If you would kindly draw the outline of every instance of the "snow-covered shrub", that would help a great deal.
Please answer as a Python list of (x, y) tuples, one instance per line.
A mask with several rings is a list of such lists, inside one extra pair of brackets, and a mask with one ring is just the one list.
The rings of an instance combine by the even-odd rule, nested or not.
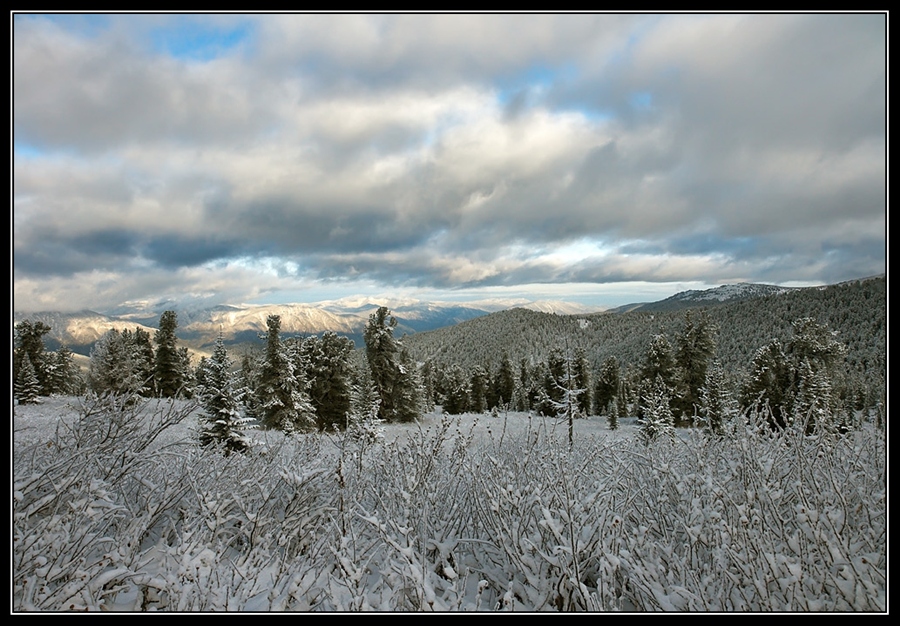
[[(885, 433), (869, 425), (842, 435), (825, 432), (808, 435), (800, 424), (776, 433), (768, 428), (766, 414), (728, 421), (721, 437), (686, 430), (647, 447), (636, 433), (578, 437), (570, 447), (565, 429), (554, 420), (514, 413), (505, 419), (502, 432), (479, 437), (457, 417), (443, 416), (438, 424), (370, 440), (363, 454), (351, 433), (286, 435), (278, 431), (252, 431), (255, 443), (247, 454), (226, 456), (198, 445), (181, 422), (196, 418), (196, 407), (179, 400), (130, 406), (111, 398), (87, 401), (76, 419), (64, 419), (53, 437), (24, 440), (13, 448), (13, 610), (220, 611), (885, 611), (887, 606), (887, 490)], [(528, 420), (528, 428), (507, 429), (507, 420)]]

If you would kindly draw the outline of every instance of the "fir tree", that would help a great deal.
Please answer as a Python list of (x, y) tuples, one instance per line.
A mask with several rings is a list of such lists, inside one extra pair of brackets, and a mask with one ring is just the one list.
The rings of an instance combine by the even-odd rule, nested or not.
[(155, 337), (157, 346), (155, 365), (155, 381), (157, 391), (162, 398), (175, 398), (184, 388), (184, 365), (182, 357), (179, 353), (175, 331), (177, 327), (177, 314), (173, 311), (165, 311), (160, 318), (159, 327)]
[(399, 422), (414, 422), (422, 413), (422, 403), (423, 389), (417, 363), (407, 349), (401, 346), (400, 357), (400, 374), (398, 379), (399, 383), (395, 388), (397, 395), (395, 403), (395, 419)]
[(150, 333), (140, 328), (136, 328), (132, 336), (132, 358), (134, 366), (135, 374), (141, 382), (140, 394), (145, 397), (151, 397), (156, 395), (155, 374), (155, 357), (152, 339)]
[(670, 405), (670, 389), (661, 376), (657, 376), (653, 382), (648, 392), (643, 399), (642, 416), (638, 421), (641, 439), (647, 446), (663, 436), (674, 437), (674, 418)]
[(40, 383), (33, 367), (28, 353), (24, 352), (21, 357), (16, 377), (14, 381), (14, 397), (20, 405), (31, 404), (38, 404), (40, 393)]
[(398, 323), (386, 307), (379, 307), (375, 313), (371, 314), (364, 332), (367, 359), (373, 380), (381, 401), (379, 409), (379, 419), (388, 422), (409, 422), (417, 419), (421, 406), (421, 391), (417, 378), (417, 369), (410, 355), (404, 351), (399, 341), (394, 338), (393, 330)]
[(769, 422), (773, 428), (782, 429), (786, 427), (789, 415), (785, 409), (791, 383), (790, 367), (780, 341), (774, 339), (768, 344), (758, 349), (751, 362), (749, 374), (741, 390), (741, 406), (754, 412), (766, 410)]
[(581, 416), (589, 416), (592, 412), (592, 389), (590, 367), (584, 348), (579, 347), (574, 350), (574, 357), (571, 365), (575, 388), (582, 391), (578, 396), (578, 411)]
[(434, 369), (431, 361), (426, 361), (421, 368), (421, 374), (423, 390), (423, 404), (422, 408), (424, 412), (430, 412), (434, 410), (435, 406), (435, 392)]
[(263, 427), (282, 430), (287, 433), (298, 432), (306, 432), (316, 427), (316, 414), (308, 395), (305, 377), (302, 372), (295, 372), (293, 360), (280, 339), (281, 325), (281, 315), (270, 315), (266, 320), (267, 333), (266, 338), (266, 352), (259, 378), (259, 385), (256, 390), (261, 415), (259, 419)]
[(50, 395), (51, 382), (49, 380), (49, 374), (43, 337), (50, 332), (52, 328), (41, 322), (33, 322), (29, 320), (25, 320), (14, 326), (13, 379), (17, 381), (20, 369), (24, 364), (24, 356), (27, 355), (33, 372), (38, 381), (39, 395)]
[(211, 445), (222, 446), (226, 454), (233, 452), (243, 452), (250, 448), (249, 439), (240, 431), (247, 426), (250, 419), (241, 415), (240, 406), (241, 390), (235, 388), (235, 377), (231, 371), (232, 362), (228, 357), (222, 336), (218, 336), (213, 355), (202, 362), (202, 385), (198, 386), (200, 401), (203, 408), (199, 438), (200, 444), (204, 446)]
[(304, 358), (306, 378), (309, 382), (309, 396), (316, 413), (317, 426), (320, 431), (346, 428), (351, 407), (351, 373), (350, 356), (353, 351), (353, 344), (351, 340), (329, 331), (318, 337), (310, 337), (302, 341), (301, 348)]
[(267, 341), (265, 357), (259, 377), (259, 384), (256, 393), (261, 414), (260, 421), (263, 427), (270, 429), (280, 429), (287, 433), (298, 432), (306, 432), (316, 427), (315, 412), (307, 393), (306, 382), (302, 372), (299, 380), (293, 363), (280, 339), (281, 320), (279, 315), (270, 315), (267, 319)]
[(597, 375), (594, 390), (594, 414), (601, 415), (607, 414), (609, 405), (616, 396), (619, 391), (619, 368), (618, 361), (615, 356), (608, 356), (603, 362)]
[(570, 449), (574, 443), (574, 419), (581, 416), (579, 398), (585, 392), (585, 388), (578, 387), (575, 367), (571, 358), (564, 359), (562, 375), (555, 381), (558, 391), (559, 400), (550, 400), (558, 418), (567, 420), (568, 430), (568, 441)]
[(83, 392), (85, 385), (79, 366), (75, 363), (74, 354), (67, 346), (62, 345), (50, 359), (52, 363), (50, 374), (50, 384), (52, 393), (56, 393), (64, 395), (78, 395)]
[(696, 313), (688, 309), (684, 316), (684, 325), (676, 340), (675, 363), (677, 370), (676, 394), (673, 400), (673, 407), (676, 419), (682, 423), (690, 423), (700, 402), (700, 389), (704, 385), (709, 362), (714, 356), (716, 348), (716, 330), (705, 311)]
[(135, 402), (143, 386), (139, 376), (136, 372), (130, 340), (131, 333), (127, 331), (121, 332), (114, 328), (106, 332), (95, 344), (91, 352), (88, 376), (88, 384), (91, 390), (99, 395), (113, 395), (127, 397), (129, 403)]
[(468, 382), (462, 369), (457, 365), (452, 365), (447, 371), (444, 377), (444, 396), (442, 408), (444, 412), (454, 415), (465, 413), (468, 409)]
[(487, 374), (483, 367), (477, 366), (472, 373), (469, 384), (469, 405), (468, 410), (475, 413), (482, 413), (486, 411), (487, 407), (486, 397), (487, 385)]
[(508, 406), (513, 400), (517, 385), (516, 377), (513, 366), (508, 353), (504, 352), (501, 359), (496, 381), (497, 403), (502, 406)]
[(725, 386), (724, 375), (719, 360), (713, 360), (707, 369), (705, 383), (701, 389), (698, 413), (701, 422), (710, 434), (718, 436), (724, 434), (726, 422), (730, 419), (734, 412), (731, 406), (731, 401)]

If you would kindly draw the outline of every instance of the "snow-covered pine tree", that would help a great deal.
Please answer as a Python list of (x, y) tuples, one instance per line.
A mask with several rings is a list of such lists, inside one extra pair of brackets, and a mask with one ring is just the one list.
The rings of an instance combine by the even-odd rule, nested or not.
[(66, 395), (80, 395), (84, 390), (85, 384), (79, 367), (75, 362), (73, 352), (63, 344), (49, 359), (52, 363), (50, 374), (51, 392)]
[(776, 338), (758, 350), (751, 364), (750, 371), (741, 390), (741, 406), (758, 411), (767, 406), (772, 428), (783, 429), (795, 419), (807, 424), (810, 432), (818, 425), (831, 428), (821, 420), (831, 421), (836, 407), (836, 399), (834, 395), (834, 380), (839, 364), (843, 362), (846, 355), (846, 346), (835, 339), (835, 333), (826, 326), (808, 317), (796, 319), (792, 326), (793, 334), (785, 349)]
[(301, 371), (298, 379), (292, 360), (280, 339), (281, 320), (279, 315), (270, 315), (267, 319), (267, 340), (266, 351), (259, 377), (259, 385), (256, 390), (256, 394), (261, 414), (259, 418), (263, 428), (282, 430), (287, 433), (298, 432), (307, 432), (315, 428), (315, 410), (308, 395), (305, 377)]
[(50, 387), (48, 368), (43, 337), (51, 331), (51, 327), (39, 321), (24, 320), (14, 326), (13, 377), (14, 382), (18, 377), (19, 371), (24, 355), (28, 355), (32, 369), (38, 381), (40, 395), (50, 395)]
[(226, 454), (233, 452), (243, 452), (249, 449), (250, 441), (241, 431), (246, 428), (251, 419), (242, 415), (240, 410), (242, 390), (236, 388), (236, 376), (231, 370), (232, 362), (228, 356), (221, 333), (217, 339), (212, 357), (203, 361), (202, 384), (198, 388), (200, 402), (203, 408), (203, 413), (200, 419), (199, 440), (202, 446), (214, 445), (222, 447)]
[(426, 361), (422, 366), (420, 371), (423, 389), (422, 408), (423, 412), (430, 412), (434, 410), (435, 406), (435, 392), (434, 369), (433, 365), (431, 361)]
[(192, 398), (194, 393), (196, 383), (194, 369), (192, 362), (192, 356), (186, 346), (180, 346), (177, 351), (182, 385), (179, 395), (185, 398)]
[(457, 365), (451, 365), (447, 370), (443, 378), (443, 401), (442, 408), (444, 412), (453, 415), (464, 413), (468, 410), (468, 381), (461, 367)]
[(637, 405), (637, 416), (642, 419), (644, 409), (649, 403), (648, 395), (654, 393), (652, 389), (658, 377), (667, 388), (667, 395), (671, 401), (675, 384), (676, 374), (673, 352), (670, 342), (665, 334), (659, 333), (652, 337), (640, 371)]
[(580, 413), (580, 397), (587, 390), (578, 386), (575, 364), (567, 349), (567, 353), (562, 365), (562, 373), (555, 381), (558, 400), (551, 398), (549, 400), (554, 409), (558, 418), (566, 420), (568, 428), (568, 441), (570, 449), (574, 444), (574, 419), (584, 416)]
[(773, 339), (766, 345), (758, 349), (751, 362), (749, 372), (740, 392), (740, 401), (742, 408), (756, 413), (763, 412), (767, 415), (772, 428), (777, 429), (785, 428), (791, 416), (785, 409), (791, 383), (790, 367), (780, 341)]
[(20, 405), (31, 404), (38, 404), (41, 388), (40, 383), (31, 362), (29, 355), (26, 351), (21, 356), (17, 373), (14, 383), (14, 397)]
[(387, 422), (410, 422), (417, 418), (421, 409), (421, 389), (417, 379), (417, 366), (409, 354), (403, 350), (402, 344), (392, 335), (397, 322), (387, 307), (380, 307), (370, 316), (364, 332), (367, 359), (373, 380), (381, 400), (379, 418)]
[(143, 397), (150, 397), (156, 395), (155, 378), (155, 356), (152, 339), (150, 333), (140, 328), (136, 328), (132, 336), (132, 357), (135, 373), (138, 379), (142, 381), (140, 392)]
[(610, 430), (617, 430), (619, 427), (619, 418), (618, 420), (619, 413), (617, 397), (614, 396), (607, 406), (608, 406), (608, 411), (607, 416), (608, 426)]
[(95, 344), (91, 351), (88, 375), (88, 387), (98, 395), (114, 395), (128, 398), (127, 403), (135, 402), (140, 394), (143, 384), (135, 369), (129, 331), (121, 332), (114, 328), (106, 332)]
[(704, 385), (709, 362), (714, 357), (716, 349), (716, 329), (705, 310), (697, 313), (689, 309), (684, 315), (684, 326), (676, 338), (676, 346), (674, 360), (677, 371), (676, 391), (673, 401), (673, 410), (677, 422), (687, 424), (691, 422), (700, 402), (700, 389)]
[[(303, 340), (299, 345), (303, 358), (302, 362), (306, 369), (305, 376), (309, 384), (309, 396), (316, 413), (317, 426), (320, 431), (346, 428), (351, 405), (351, 370), (350, 357), (353, 351), (353, 341), (328, 330), (320, 337), (312, 336)], [(299, 365), (295, 361), (295, 369)]]
[(698, 413), (701, 423), (710, 434), (718, 436), (724, 434), (726, 424), (734, 414), (731, 398), (726, 387), (721, 365), (718, 360), (713, 360), (708, 366), (705, 378), (705, 384), (700, 388)]
[(592, 397), (591, 367), (584, 348), (579, 347), (574, 350), (574, 357), (571, 365), (575, 388), (582, 390), (578, 397), (578, 411), (581, 416), (587, 416), (591, 414), (593, 406)]
[(476, 413), (484, 413), (487, 408), (486, 396), (488, 376), (486, 370), (480, 366), (476, 366), (472, 372), (469, 384), (469, 411)]
[(793, 422), (804, 425), (805, 430), (809, 435), (818, 429), (828, 431), (837, 430), (837, 421), (834, 417), (834, 411), (831, 382), (824, 368), (815, 368), (811, 363), (809, 358), (804, 358), (798, 366), (795, 374), (797, 379), (796, 384), (797, 388), (792, 402)]
[(517, 385), (516, 377), (512, 363), (508, 353), (504, 351), (496, 378), (496, 393), (498, 405), (505, 407), (509, 406), (513, 401)]
[(401, 346), (398, 385), (394, 387), (397, 395), (395, 402), (395, 417), (397, 422), (413, 422), (423, 413), (422, 402), (424, 391), (417, 364), (408, 350)]
[(596, 377), (596, 381), (594, 387), (594, 414), (599, 415), (608, 414), (609, 406), (619, 391), (619, 367), (617, 358), (611, 354), (604, 360)]
[(670, 388), (659, 374), (654, 380), (648, 391), (642, 398), (642, 415), (638, 421), (640, 429), (640, 438), (648, 446), (661, 437), (674, 437), (674, 418), (670, 405)]
[(155, 358), (155, 381), (157, 391), (162, 398), (173, 398), (183, 391), (184, 384), (184, 364), (178, 349), (175, 331), (177, 327), (177, 314), (173, 311), (165, 311), (161, 316), (158, 329), (155, 336), (157, 347)]

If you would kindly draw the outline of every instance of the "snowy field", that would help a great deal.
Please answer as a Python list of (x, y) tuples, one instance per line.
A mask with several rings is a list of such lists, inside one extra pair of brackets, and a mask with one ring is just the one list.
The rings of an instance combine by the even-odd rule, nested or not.
[(79, 398), (45, 398), (44, 404), (13, 407), (13, 611), (275, 611), (492, 611), (885, 612), (887, 608), (887, 498), (885, 436), (869, 427), (842, 437), (787, 432), (777, 437), (742, 421), (716, 440), (689, 429), (648, 446), (640, 442), (633, 419), (611, 432), (604, 418), (575, 420), (572, 447), (565, 422), (522, 414), (446, 416), (431, 412), (417, 424), (387, 426), (379, 433), (286, 436), (254, 430), (252, 453), (228, 456), (193, 445), (196, 414), (188, 404), (152, 401), (138, 410), (100, 405), (82, 406)]

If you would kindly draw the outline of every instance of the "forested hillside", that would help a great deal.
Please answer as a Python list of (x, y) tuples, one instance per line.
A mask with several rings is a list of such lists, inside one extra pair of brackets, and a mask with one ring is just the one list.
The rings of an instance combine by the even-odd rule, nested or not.
[[(583, 350), (593, 370), (597, 371), (608, 357), (616, 357), (622, 371), (636, 370), (644, 361), (653, 337), (661, 334), (673, 340), (685, 325), (685, 311), (605, 313), (573, 316), (561, 316), (514, 308), (438, 330), (409, 336), (402, 340), (415, 358), (441, 370), (457, 364), (466, 372), (480, 366), (490, 372), (496, 370), (504, 354), (517, 366), (523, 358), (532, 364), (546, 360), (552, 349)], [(847, 346), (845, 361), (838, 373), (846, 385), (874, 397), (883, 392), (886, 377), (887, 317), (886, 279), (882, 276), (818, 288), (797, 289), (732, 303), (704, 301), (703, 309), (716, 329), (716, 357), (720, 361), (727, 380), (736, 385), (745, 379), (755, 352), (774, 339), (787, 344), (795, 320), (808, 317), (836, 332), (835, 339)]]

